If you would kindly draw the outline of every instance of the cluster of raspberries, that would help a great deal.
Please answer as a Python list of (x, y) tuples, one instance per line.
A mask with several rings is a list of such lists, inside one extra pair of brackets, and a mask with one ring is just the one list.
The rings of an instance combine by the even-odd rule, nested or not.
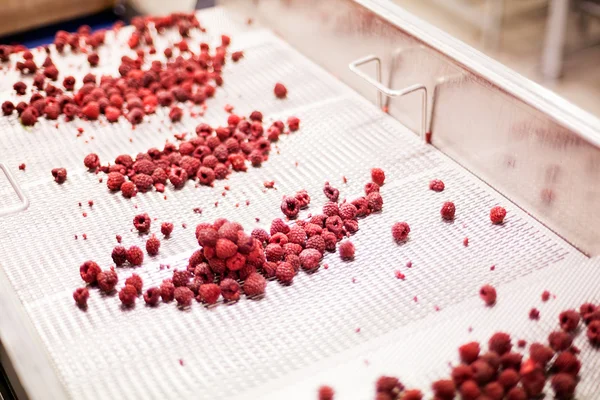
[[(185, 40), (191, 28), (201, 28), (194, 14), (175, 14), (161, 18), (135, 18), (131, 23), (136, 27), (129, 41), (129, 46), (137, 49), (135, 58), (123, 56), (118, 69), (119, 76), (104, 75), (99, 78), (91, 72), (85, 75), (80, 83), (72, 76), (59, 76), (59, 72), (53, 62), (51, 48), (46, 48), (46, 59), (40, 67), (35, 64), (32, 52), (22, 51), (22, 60), (15, 63), (23, 74), (33, 74), (33, 92), (30, 98), (17, 104), (7, 101), (2, 104), (3, 115), (10, 115), (16, 110), (23, 125), (32, 127), (41, 116), (53, 121), (63, 114), (67, 121), (77, 118), (96, 120), (103, 114), (109, 122), (116, 122), (122, 114), (133, 125), (141, 123), (145, 115), (154, 113), (158, 105), (171, 108), (169, 116), (174, 123), (182, 118), (183, 110), (175, 105), (189, 101), (194, 104), (203, 104), (206, 99), (213, 96), (217, 86), (223, 85), (222, 70), (226, 62), (230, 37), (223, 35), (219, 46), (212, 52), (208, 43), (201, 43), (198, 52), (191, 51)], [(179, 55), (175, 56), (172, 48), (165, 49), (166, 63), (156, 60), (145, 62), (145, 53), (152, 54), (156, 53), (149, 28), (151, 24), (160, 32), (177, 25), (183, 38), (175, 47)], [(73, 52), (79, 51), (83, 41), (92, 49), (104, 42), (104, 32), (89, 34), (89, 26), (81, 32), (70, 34), (63, 31), (58, 32), (55, 41), (56, 56), (64, 52), (67, 43)], [(13, 87), (19, 97), (27, 93), (27, 84), (19, 80)], [(82, 48), (88, 53), (88, 61), (93, 67), (99, 63), (98, 55)], [(0, 48), (0, 59), (10, 60), (6, 54), (15, 50), (5, 46)], [(239, 60), (242, 55), (240, 51), (230, 55), (233, 61)], [(139, 48), (141, 40), (146, 44), (145, 48)]]
[(299, 120), (296, 116), (288, 118), (288, 131), (282, 121), (275, 121), (267, 129), (263, 127), (263, 114), (254, 110), (247, 119), (234, 114), (228, 116), (227, 125), (214, 128), (205, 123), (199, 124), (196, 129), (197, 135), (186, 141), (181, 141), (178, 146), (170, 142), (166, 143), (163, 149), (152, 148), (144, 153), (139, 153), (133, 158), (127, 154), (119, 155), (112, 165), (101, 165), (98, 155), (91, 153), (84, 158), (84, 165), (91, 171), (108, 173), (106, 184), (110, 191), (121, 191), (123, 196), (129, 198), (140, 192), (150, 191), (154, 187), (158, 192), (163, 192), (168, 181), (176, 189), (183, 187), (189, 179), (196, 180), (199, 184), (211, 186), (215, 180), (225, 179), (233, 171), (247, 171), (247, 162), (257, 168), (267, 159), (271, 148), (271, 143), (278, 140), (281, 134), (299, 129)]
[[(577, 356), (580, 350), (573, 345), (574, 336), (578, 334), (578, 327), (582, 319), (587, 325), (587, 337), (593, 346), (600, 346), (600, 308), (590, 303), (584, 303), (579, 310), (566, 310), (560, 313), (558, 320), (560, 329), (549, 333), (547, 345), (536, 342), (529, 346), (528, 356), (514, 350), (510, 335), (503, 332), (497, 332), (488, 340), (488, 351), (482, 354), (479, 342), (466, 343), (458, 348), (460, 364), (453, 367), (449, 378), (436, 381), (431, 387), (436, 400), (452, 400), (458, 396), (463, 400), (477, 400), (481, 399), (500, 400), (525, 400), (541, 397), (548, 380), (557, 400), (568, 400), (574, 398), (581, 364)], [(376, 400), (420, 400), (425, 398), (420, 390), (406, 390), (396, 377), (381, 376), (376, 383)], [(334, 400), (334, 390), (328, 386), (321, 386), (318, 393), (318, 400)], [(520, 339), (517, 344), (519, 348), (525, 348), (527, 343)]]

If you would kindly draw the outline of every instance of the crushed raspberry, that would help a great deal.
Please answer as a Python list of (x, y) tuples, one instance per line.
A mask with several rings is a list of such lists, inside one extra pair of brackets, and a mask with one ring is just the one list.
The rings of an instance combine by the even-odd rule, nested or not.
[(559, 318), (559, 322), (561, 329), (567, 332), (571, 332), (575, 331), (580, 321), (580, 316), (578, 312), (574, 310), (567, 310), (560, 313)]
[(453, 202), (445, 202), (442, 207), (440, 211), (440, 213), (443, 219), (448, 220), (453, 220), (455, 216), (455, 206)]
[(325, 185), (323, 189), (323, 192), (328, 199), (332, 202), (337, 202), (339, 197), (339, 190), (331, 186), (329, 182), (325, 182)]
[(335, 393), (333, 389), (329, 386), (320, 386), (318, 390), (318, 400), (334, 400), (334, 395)]
[(174, 298), (176, 301), (178, 306), (184, 308), (182, 307), (187, 307), (191, 306), (192, 301), (194, 298), (194, 294), (192, 290), (184, 286), (176, 287), (174, 291)]
[(494, 287), (490, 285), (485, 285), (480, 288), (479, 294), (481, 298), (486, 304), (486, 305), (490, 306), (494, 305), (496, 301), (497, 295), (496, 291)]
[(129, 263), (133, 266), (138, 266), (142, 264), (143, 263), (144, 255), (142, 251), (139, 247), (135, 246), (131, 246), (127, 251), (126, 254), (126, 258)]
[(279, 262), (277, 266), (275, 275), (278, 281), (285, 284), (288, 284), (292, 282), (296, 272), (293, 266), (287, 262)]
[(163, 222), (161, 225), (161, 232), (165, 237), (169, 237), (172, 232), (174, 227), (173, 223), (167, 222)]
[(240, 285), (234, 280), (229, 278), (225, 278), (220, 284), (220, 288), (221, 294), (225, 301), (234, 302), (239, 300), (241, 291)]
[(151, 223), (151, 219), (146, 212), (145, 214), (140, 214), (135, 216), (133, 220), (133, 224), (136, 229), (141, 233), (147, 233), (150, 229)]
[(355, 249), (353, 243), (348, 240), (341, 242), (339, 246), (339, 253), (342, 260), (350, 260), (354, 259)]
[(55, 168), (51, 170), (51, 173), (54, 179), (57, 183), (61, 184), (65, 182), (67, 178), (67, 170), (64, 168)]
[(138, 275), (134, 273), (130, 277), (125, 280), (125, 285), (130, 285), (136, 288), (138, 294), (142, 294), (143, 283), (142, 278)]
[(119, 292), (119, 298), (122, 303), (125, 307), (131, 307), (134, 305), (137, 298), (138, 292), (136, 288), (134, 286), (130, 285), (125, 285)]
[(75, 301), (78, 307), (85, 309), (87, 306), (87, 301), (89, 297), (89, 292), (87, 288), (83, 287), (84, 288), (79, 288), (75, 290), (73, 294), (73, 298)]
[(80, 276), (86, 283), (91, 284), (95, 283), (97, 280), (97, 276), (101, 271), (100, 267), (96, 262), (92, 261), (85, 261), (80, 267)]
[(435, 179), (429, 182), (429, 189), (438, 192), (440, 192), (444, 190), (445, 186), (442, 180)]
[(268, 189), (270, 189), (274, 188), (275, 182), (276, 181), (264, 181), (263, 184), (264, 187)]
[(157, 255), (159, 253), (159, 249), (161, 244), (159, 239), (152, 235), (146, 242), (146, 250), (148, 254), (148, 255), (153, 256)]
[(287, 89), (284, 85), (280, 83), (276, 83), (274, 89), (274, 93), (277, 98), (285, 98), (287, 95)]
[(404, 241), (407, 239), (410, 232), (410, 228), (408, 224), (405, 222), (396, 222), (392, 227), (392, 235), (395, 241), (400, 242)]
[(379, 186), (383, 186), (383, 185), (385, 181), (385, 174), (383, 170), (379, 168), (373, 168), (371, 171), (371, 178), (373, 182)]
[(493, 224), (502, 224), (506, 215), (506, 211), (503, 207), (495, 206), (497, 207), (493, 207), (490, 211), (490, 219)]

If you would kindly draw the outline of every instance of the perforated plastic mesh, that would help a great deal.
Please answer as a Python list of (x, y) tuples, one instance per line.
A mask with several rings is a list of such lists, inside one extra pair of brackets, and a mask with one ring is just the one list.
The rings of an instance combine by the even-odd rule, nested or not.
[[(0, 140), (7, 149), (3, 159), (14, 171), (22, 161), (29, 167), (18, 179), (32, 203), (28, 210), (2, 219), (5, 235), (0, 241), (1, 263), (46, 345), (59, 374), (73, 398), (221, 398), (266, 393), (267, 388), (291, 388), (292, 377), (310, 375), (395, 332), (412, 332), (422, 319), (439, 323), (453, 316), (463, 322), (467, 317), (444, 312), (454, 305), (474, 304), (480, 284), (489, 282), (501, 287), (566, 259), (583, 261), (582, 255), (474, 177), (419, 140), (415, 135), (266, 31), (228, 22), (222, 10), (216, 9), (199, 14), (211, 34), (238, 31), (239, 41), (234, 37), (234, 47), (245, 49), (245, 59), (225, 70), (225, 85), (209, 103), (204, 119), (188, 117), (171, 129), (163, 110), (133, 131), (125, 122), (114, 125), (78, 121), (70, 124), (41, 121), (34, 129), (23, 129), (16, 120), (0, 119)], [(82, 284), (77, 267), (87, 259), (95, 259), (104, 268), (110, 265), (115, 234), (123, 235), (123, 245), (143, 244), (143, 239), (130, 231), (133, 216), (143, 211), (155, 218), (153, 232), (163, 220), (176, 223), (171, 239), (163, 240), (161, 254), (135, 269), (149, 288), (171, 275), (172, 268), (184, 268), (189, 254), (197, 248), (193, 231), (196, 223), (222, 217), (241, 222), (248, 231), (278, 216), (281, 196), (305, 188), (314, 200), (308, 212), (317, 213), (325, 198), (321, 191), (326, 179), (340, 189), (342, 198), (360, 195), (374, 165), (385, 169), (389, 181), (381, 190), (385, 203), (383, 212), (360, 221), (360, 230), (352, 239), (357, 249), (355, 262), (345, 263), (332, 253), (324, 258), (329, 267), (310, 275), (301, 273), (289, 288), (270, 282), (265, 299), (206, 309), (198, 304), (183, 312), (171, 304), (162, 304), (156, 309), (145, 308), (140, 300), (133, 310), (121, 310), (116, 296), (104, 296), (92, 290), (87, 313), (74, 306), (71, 292)], [(198, 122), (224, 123), (226, 102), (241, 114), (261, 109), (269, 121), (294, 114), (301, 118), (301, 131), (282, 139), (262, 168), (236, 174), (212, 188), (196, 187), (190, 182), (180, 191), (142, 194), (130, 201), (109, 192), (96, 176), (85, 171), (81, 161), (88, 152), (96, 152), (104, 162), (124, 152), (133, 154), (164, 143), (173, 133), (192, 132)], [(395, 245), (390, 236), (391, 223), (403, 220), (411, 225), (411, 239), (404, 245)], [(509, 210), (506, 224), (492, 227), (488, 219), (489, 208), (500, 203)], [(453, 223), (440, 222), (439, 209), (446, 199), (457, 203), (457, 217)], [(61, 186), (51, 180), (50, 168), (66, 166), (70, 178)], [(283, 101), (273, 98), (272, 87), (279, 80), (289, 88), (289, 98)], [(433, 354), (425, 373), (446, 365), (445, 353)], [(443, 178), (447, 189), (440, 194), (427, 190), (431, 178)], [(275, 180), (277, 190), (264, 191), (263, 181)], [(355, 382), (363, 388), (372, 387), (370, 377)], [(133, 269), (118, 270), (121, 284)], [(397, 268), (407, 276), (404, 281), (394, 278)], [(470, 237), (469, 248), (462, 247), (463, 237)], [(75, 137), (79, 126), (84, 128), (83, 137)], [(410, 350), (411, 345), (399, 343), (401, 350)], [(193, 213), (194, 207), (202, 207), (202, 214)], [(225, 185), (232, 189), (222, 196)]]

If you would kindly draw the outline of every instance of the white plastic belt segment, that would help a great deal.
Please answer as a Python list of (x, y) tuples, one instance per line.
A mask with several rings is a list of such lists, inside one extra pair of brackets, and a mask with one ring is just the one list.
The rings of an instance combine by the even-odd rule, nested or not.
[[(79, 399), (112, 397), (183, 398), (232, 398), (247, 393), (264, 393), (267, 387), (286, 387), (297, 371), (318, 371), (340, 355), (400, 328), (408, 330), (423, 317), (446, 319), (445, 309), (475, 296), (482, 282), (500, 286), (566, 259), (585, 260), (584, 256), (453, 162), (422, 143), (414, 134), (265, 30), (233, 23), (219, 8), (198, 14), (212, 36), (231, 32), (234, 49), (246, 49), (244, 60), (226, 67), (225, 84), (208, 104), (205, 120), (220, 125), (227, 119), (222, 107), (229, 102), (241, 116), (258, 108), (268, 117), (284, 119), (293, 114), (301, 118), (301, 131), (281, 139), (262, 168), (236, 173), (213, 188), (194, 188), (191, 182), (177, 192), (139, 194), (133, 201), (108, 193), (104, 184), (85, 170), (81, 160), (89, 152), (97, 152), (104, 163), (125, 152), (133, 154), (162, 144), (175, 133), (192, 132), (200, 119), (187, 116), (170, 131), (165, 109), (132, 131), (128, 123), (76, 122), (67, 124), (41, 120), (33, 129), (23, 129), (15, 119), (0, 118), (0, 139), (8, 148), (7, 165), (12, 168), (24, 161), (29, 165), (23, 181), (32, 203), (28, 211), (2, 219), (2, 225), (9, 234), (0, 240), (1, 264), (40, 335), (71, 397)], [(183, 313), (170, 303), (148, 310), (140, 300), (134, 310), (123, 312), (116, 297), (105, 297), (92, 290), (87, 313), (74, 306), (71, 292), (82, 284), (77, 267), (87, 259), (95, 259), (104, 268), (111, 264), (110, 251), (115, 244), (114, 234), (123, 235), (123, 245), (143, 245), (144, 238), (130, 231), (132, 216), (143, 211), (157, 218), (152, 231), (164, 220), (176, 223), (172, 238), (163, 241), (160, 255), (135, 270), (149, 288), (170, 276), (172, 269), (185, 267), (187, 255), (197, 247), (193, 233), (196, 223), (222, 217), (241, 222), (248, 231), (280, 216), (280, 196), (306, 188), (313, 199), (309, 212), (317, 213), (325, 199), (321, 191), (326, 179), (341, 190), (341, 198), (360, 195), (374, 165), (385, 169), (389, 181), (382, 189), (385, 212), (360, 220), (360, 230), (352, 239), (357, 249), (356, 261), (345, 264), (335, 253), (324, 258), (329, 267), (311, 275), (300, 273), (291, 288), (269, 283), (266, 298), (208, 310), (198, 304)], [(411, 241), (399, 247), (389, 237), (392, 222), (405, 219), (411, 226)], [(458, 204), (455, 223), (441, 223), (438, 210), (446, 199)], [(488, 210), (498, 203), (509, 210), (504, 226), (490, 226)], [(51, 178), (49, 170), (60, 165), (69, 171), (67, 182), (58, 186)], [(285, 83), (290, 92), (287, 101), (275, 100), (271, 90), (277, 81)], [(443, 178), (447, 188), (442, 194), (426, 189), (431, 178)], [(108, 44), (100, 56), (119, 58), (123, 47)], [(277, 190), (265, 191), (262, 182), (275, 179)], [(396, 268), (407, 274), (404, 282), (393, 277)], [(118, 270), (121, 284), (133, 270)], [(430, 366), (446, 365), (447, 358), (439, 357)], [(76, 138), (76, 127), (84, 127), (84, 138)], [(471, 246), (463, 248), (462, 239), (468, 235)], [(368, 378), (355, 384), (372, 387)], [(158, 55), (166, 40), (157, 40)], [(225, 184), (232, 189), (221, 196)], [(126, 42), (126, 31), (117, 40)], [(104, 69), (116, 70), (117, 62)], [(201, 216), (191, 210), (202, 207)], [(170, 269), (159, 267), (169, 261)], [(92, 198), (95, 207), (85, 205)], [(412, 269), (404, 266), (411, 259)]]

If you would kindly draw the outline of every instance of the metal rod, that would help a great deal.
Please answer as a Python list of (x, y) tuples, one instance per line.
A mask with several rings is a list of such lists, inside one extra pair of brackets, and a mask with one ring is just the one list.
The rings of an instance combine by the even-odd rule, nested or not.
[(4, 173), (12, 187), (14, 191), (15, 191), (21, 202), (20, 204), (2, 209), (0, 209), (0, 216), (8, 215), (14, 213), (27, 209), (29, 205), (29, 201), (8, 169), (3, 163), (0, 163), (0, 168)]

